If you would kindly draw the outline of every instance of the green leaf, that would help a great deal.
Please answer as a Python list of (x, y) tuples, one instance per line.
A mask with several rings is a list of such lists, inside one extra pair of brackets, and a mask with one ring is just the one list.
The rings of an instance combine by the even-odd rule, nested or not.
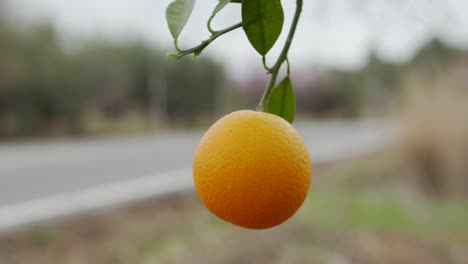
[(273, 46), (278, 38), (282, 30), (284, 19), (283, 9), (280, 0), (245, 0), (242, 4), (242, 16), (243, 28), (250, 42), (257, 51), (262, 55), (266, 55)]
[(213, 17), (220, 11), (229, 3), (233, 0), (220, 0), (219, 2), (213, 11), (211, 17)]
[(195, 0), (175, 0), (170, 4), (166, 10), (166, 19), (171, 33), (174, 39), (177, 39), (185, 26), (194, 8)]
[(293, 123), (295, 116), (296, 106), (295, 102), (295, 98), (292, 84), (290, 78), (286, 76), (280, 83), (277, 87), (275, 87), (271, 95), (267, 104), (267, 112), (274, 114), (283, 118), (290, 123)]

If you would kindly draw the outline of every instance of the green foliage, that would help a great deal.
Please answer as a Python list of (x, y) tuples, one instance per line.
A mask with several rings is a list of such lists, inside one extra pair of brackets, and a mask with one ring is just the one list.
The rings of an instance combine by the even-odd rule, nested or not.
[(262, 55), (266, 55), (273, 46), (281, 33), (284, 19), (283, 9), (280, 0), (251, 0), (243, 2), (242, 6), (242, 14), (243, 28), (252, 46)]
[[(6, 40), (0, 52), (0, 57), (5, 58), (0, 61), (0, 71), (4, 74), (0, 74), (0, 99), (2, 124), (0, 128), (0, 134), (10, 131), (14, 134), (16, 130), (25, 131), (34, 131), (36, 127), (42, 130), (54, 126), (55, 120), (59, 119), (66, 120), (63, 125), (67, 126), (72, 130), (77, 130), (79, 119), (76, 113), (77, 104), (80, 104), (82, 99), (76, 83), (70, 83), (70, 73), (74, 72), (75, 63), (59, 47), (53, 31), (47, 26), (38, 26), (28, 34), (20, 34), (8, 29), (9, 34), (4, 35)], [(59, 100), (63, 95), (71, 96), (74, 100)]]
[[(196, 65), (186, 60), (176, 63), (168, 63), (165, 67), (166, 85), (172, 88), (167, 91), (167, 101), (168, 105), (167, 110), (168, 117), (178, 120), (183, 120), (186, 125), (194, 125), (197, 117), (202, 116), (207, 116), (215, 111), (217, 98), (222, 91), (221, 84), (226, 83), (223, 70), (221, 66), (209, 60), (203, 59)], [(183, 75), (179, 74), (183, 71)]]
[[(251, 44), (262, 57), (264, 67), (271, 75), (270, 81), (257, 107), (257, 110), (266, 111), (271, 97), (271, 93), (276, 84), (277, 77), (282, 65), (286, 62), (289, 49), (294, 36), (302, 9), (303, 0), (296, 0), (297, 7), (288, 37), (282, 51), (273, 67), (268, 67), (265, 62), (265, 55), (269, 52), (276, 42), (282, 31), (284, 20), (283, 8), (280, 0), (251, 0), (245, 1), (235, 0), (220, 0), (214, 9), (208, 20), (207, 26), (212, 35), (201, 44), (190, 49), (182, 50), (178, 47), (177, 39), (189, 16), (189, 8), (183, 8), (180, 0), (175, 0), (169, 5), (166, 15), (168, 25), (174, 39), (175, 48), (178, 52), (168, 54), (169, 56), (179, 58), (191, 54), (195, 57), (200, 55), (202, 51), (216, 39), (221, 36), (240, 27), (242, 27), (247, 37)], [(242, 22), (222, 30), (216, 31), (212, 28), (212, 20), (229, 3), (242, 3)], [(277, 102), (286, 101), (291, 101), (291, 99), (278, 99), (276, 94), (273, 106), (273, 113), (278, 114), (282, 117), (286, 117), (281, 105)], [(293, 115), (287, 117), (291, 122), (294, 118), (294, 111), (288, 111), (288, 115)], [(292, 92), (286, 95), (295, 96)], [(288, 71), (288, 81), (289, 79), (289, 69)], [(280, 95), (284, 93), (276, 93)]]
[[(189, 61), (175, 63), (166, 59), (163, 53), (137, 42), (113, 44), (101, 41), (87, 42), (82, 46), (73, 50), (66, 50), (61, 47), (53, 29), (48, 25), (40, 25), (30, 29), (25, 28), (20, 32), (8, 24), (0, 22), (0, 34), (3, 38), (0, 42), (0, 137), (33, 136), (49, 136), (79, 134), (86, 132), (86, 119), (90, 114), (97, 115), (107, 120), (120, 120), (128, 113), (138, 113), (152, 123), (155, 115), (160, 115), (169, 123), (180, 120), (189, 126), (202, 117), (210, 119), (219, 107), (214, 103), (220, 98), (220, 94), (230, 88), (221, 66), (208, 59), (200, 60), (199, 64), (195, 65)], [(225, 86), (226, 90), (218, 89)]]
[(295, 98), (292, 84), (290, 78), (286, 76), (280, 83), (273, 91), (269, 100), (268, 108), (268, 112), (274, 114), (283, 118), (289, 122), (289, 123), (293, 123), (295, 115), (296, 107), (295, 102)]
[(195, 0), (176, 0), (170, 4), (166, 11), (166, 15), (170, 31), (174, 39), (178, 40), (177, 39), (185, 26), (194, 8)]

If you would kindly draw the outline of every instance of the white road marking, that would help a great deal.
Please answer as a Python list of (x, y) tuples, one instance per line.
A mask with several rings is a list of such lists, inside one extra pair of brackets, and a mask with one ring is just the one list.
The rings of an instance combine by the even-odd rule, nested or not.
[(191, 169), (187, 168), (176, 170), (145, 177), (139, 177), (139, 179), (123, 181), (103, 186), (94, 187), (70, 193), (56, 195), (45, 198), (2, 207), (0, 209), (0, 231), (5, 230), (9, 230), (23, 226), (71, 215), (81, 212), (118, 205), (148, 198), (153, 198), (175, 192), (192, 188), (193, 184)]

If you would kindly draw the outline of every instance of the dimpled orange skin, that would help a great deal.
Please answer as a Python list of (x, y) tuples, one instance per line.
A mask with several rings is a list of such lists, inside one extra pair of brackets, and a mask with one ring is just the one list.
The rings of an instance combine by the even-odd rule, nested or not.
[(195, 155), (193, 166), (194, 183), (201, 200), (210, 211), (219, 217), (233, 224), (250, 229), (265, 229), (281, 224), (292, 216), (299, 208), (305, 199), (309, 190), (311, 179), (311, 163), (308, 151), (302, 138), (292, 125), (280, 117), (267, 113), (244, 110), (231, 113), (225, 116), (212, 125), (202, 138)]

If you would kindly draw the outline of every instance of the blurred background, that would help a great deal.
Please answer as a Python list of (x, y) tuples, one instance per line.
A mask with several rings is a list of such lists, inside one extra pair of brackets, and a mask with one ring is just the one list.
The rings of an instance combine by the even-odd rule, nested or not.
[[(0, 0), (0, 228), (0, 263), (366, 263), (468, 263), (468, 2), (461, 0), (305, 0), (302, 19), (291, 50), (292, 76), (297, 99), (297, 126), (309, 147), (315, 164), (312, 190), (305, 204), (293, 218), (282, 226), (267, 231), (247, 231), (219, 221), (204, 208), (191, 188), (190, 170), (192, 154), (203, 131), (219, 117), (238, 109), (254, 109), (268, 80), (259, 58), (240, 29), (220, 38), (196, 60), (167, 58), (166, 53), (173, 50), (171, 37), (165, 22), (164, 10), (171, 1), (118, 1)], [(209, 36), (204, 25), (217, 0), (197, 1), (194, 13), (180, 40), (181, 48), (190, 48)], [(215, 26), (223, 28), (240, 21), (240, 6), (232, 3), (215, 20)], [(287, 29), (296, 1), (283, 0)], [(286, 37), (285, 32), (266, 59), (273, 63)], [(135, 182), (149, 176), (156, 192), (148, 191)], [(120, 184), (136, 187), (128, 194), (119, 188), (106, 188)]]

